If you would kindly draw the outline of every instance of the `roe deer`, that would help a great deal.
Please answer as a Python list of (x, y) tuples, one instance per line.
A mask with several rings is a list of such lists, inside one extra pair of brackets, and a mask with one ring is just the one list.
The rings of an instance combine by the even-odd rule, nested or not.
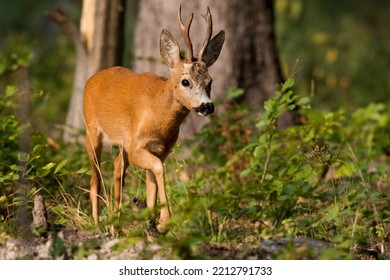
[(225, 33), (222, 29), (212, 40), (212, 17), (208, 8), (205, 17), (207, 25), (206, 37), (197, 55), (194, 57), (189, 32), (193, 17), (193, 13), (185, 27), (182, 21), (180, 8), (177, 15), (178, 23), (186, 45), (186, 58), (181, 58), (179, 45), (167, 29), (162, 30), (160, 37), (160, 53), (164, 61), (169, 67), (171, 78), (159, 76), (153, 73), (135, 73), (124, 67), (114, 67), (106, 69), (95, 74), (87, 81), (84, 96), (84, 110), (86, 126), (86, 149), (90, 160), (92, 171), (90, 183), (90, 196), (94, 222), (98, 225), (98, 196), (101, 185), (100, 162), (103, 140), (113, 145), (119, 146), (120, 152), (115, 161), (114, 184), (115, 210), (119, 209), (126, 168), (130, 164), (146, 170), (146, 178), (147, 206), (151, 211), (155, 207), (158, 193), (161, 206), (159, 229), (166, 228), (170, 215), (164, 179), (164, 170), (163, 163), (178, 138), (179, 127), (191, 110), (204, 117), (214, 112), (214, 106), (210, 98), (212, 80), (207, 69), (217, 60), (225, 39)]

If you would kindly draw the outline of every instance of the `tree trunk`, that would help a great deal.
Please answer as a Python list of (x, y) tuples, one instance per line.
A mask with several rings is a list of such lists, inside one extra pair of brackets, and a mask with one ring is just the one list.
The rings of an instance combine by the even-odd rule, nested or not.
[[(21, 129), (22, 129), (19, 142), (19, 152), (29, 154), (30, 152), (30, 142), (31, 138), (30, 131), (30, 121), (29, 114), (31, 102), (31, 94), (27, 67), (19, 67), (14, 73), (15, 82), (17, 89), (19, 106), (17, 110), (17, 117), (20, 123)], [(26, 161), (19, 160), (18, 166), (23, 166), (23, 169), (19, 171), (19, 176), (20, 178), (17, 184), (15, 184), (16, 190), (18, 194), (18, 201), (15, 218), (17, 231), (17, 234), (26, 241), (32, 241), (32, 232), (30, 226), (32, 220), (28, 208), (28, 196), (31, 186), (25, 175), (27, 171)]]
[(231, 9), (237, 11), (235, 17), (230, 19), (231, 32), (236, 35), (232, 44), (232, 52), (233, 54), (231, 63), (234, 65), (234, 80), (237, 81), (237, 86), (245, 89), (245, 97), (249, 105), (254, 109), (260, 109), (265, 100), (269, 99), (273, 95), (276, 83), (281, 83), (283, 79), (276, 50), (274, 33), (273, 28), (273, 0), (247, 0), (245, 5), (238, 1), (230, 1)]
[[(205, 33), (205, 24), (200, 15), (205, 13), (208, 5), (210, 7), (213, 18), (214, 34), (223, 28), (226, 32), (226, 40), (219, 59), (209, 70), (213, 79), (212, 98), (223, 100), (228, 87), (238, 87), (246, 90), (242, 101), (246, 100), (252, 110), (261, 111), (263, 107), (263, 102), (273, 95), (276, 83), (280, 83), (283, 79), (276, 49), (273, 25), (273, 0), (254, 0), (232, 1), (215, 0), (193, 1), (167, 0), (163, 1), (155, 0), (141, 0), (138, 19), (135, 34), (135, 55), (134, 70), (138, 72), (150, 71), (162, 75), (169, 75), (168, 67), (161, 61), (159, 53), (159, 38), (161, 30), (166, 27), (178, 41), (180, 45), (184, 47), (176, 19), (177, 11), (181, 3), (183, 20), (187, 20), (190, 14), (194, 12), (194, 21), (191, 28), (191, 37), (196, 51), (199, 46)], [(198, 131), (209, 120), (191, 113), (181, 128), (181, 137), (187, 137)], [(283, 117), (283, 122), (292, 123), (292, 116)]]
[(83, 95), (85, 84), (88, 78), (95, 73), (105, 68), (122, 64), (123, 51), (124, 47), (124, 34), (125, 0), (83, 0), (80, 31), (69, 18), (67, 14), (58, 7), (48, 13), (48, 16), (60, 26), (72, 39), (75, 45), (76, 51), (76, 61), (75, 75), (70, 102), (66, 119), (66, 128), (64, 132), (64, 142), (74, 142), (80, 131), (85, 128), (83, 117)]

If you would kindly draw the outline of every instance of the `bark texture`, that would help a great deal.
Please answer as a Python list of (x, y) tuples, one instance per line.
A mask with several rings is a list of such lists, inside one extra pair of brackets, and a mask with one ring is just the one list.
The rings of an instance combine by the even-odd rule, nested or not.
[(61, 8), (57, 7), (47, 13), (48, 17), (58, 24), (61, 28), (72, 40), (76, 49), (76, 63), (74, 81), (66, 121), (66, 128), (64, 132), (64, 142), (74, 142), (78, 133), (85, 127), (83, 117), (83, 95), (85, 83), (90, 76), (99, 71), (105, 68), (122, 64), (123, 51), (124, 47), (124, 38), (125, 0), (83, 0), (82, 12), (79, 30), (75, 24)]
[[(21, 127), (21, 131), (19, 143), (19, 153), (30, 154), (30, 145), (31, 137), (29, 113), (31, 105), (31, 93), (28, 72), (28, 67), (19, 67), (14, 73), (14, 77), (18, 95), (18, 108), (16, 114)], [(32, 234), (30, 226), (32, 220), (28, 208), (28, 195), (31, 188), (31, 185), (29, 181), (25, 176), (27, 172), (27, 163), (22, 159), (18, 159), (18, 166), (24, 167), (19, 172), (19, 181), (14, 186), (15, 190), (18, 194), (18, 200), (15, 218), (17, 234), (27, 242), (32, 240)]]

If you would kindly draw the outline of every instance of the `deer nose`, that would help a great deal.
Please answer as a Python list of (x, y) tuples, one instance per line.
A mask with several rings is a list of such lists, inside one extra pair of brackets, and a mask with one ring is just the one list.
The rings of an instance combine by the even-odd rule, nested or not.
[(209, 103), (203, 103), (199, 106), (194, 108), (195, 112), (202, 116), (206, 116), (214, 113), (215, 109), (213, 103), (211, 102), (207, 102)]

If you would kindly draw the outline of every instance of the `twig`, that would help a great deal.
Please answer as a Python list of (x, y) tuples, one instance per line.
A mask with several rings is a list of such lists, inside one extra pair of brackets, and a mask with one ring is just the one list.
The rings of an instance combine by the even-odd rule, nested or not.
[(52, 21), (58, 25), (63, 31), (63, 32), (71, 38), (74, 44), (78, 51), (86, 52), (86, 48), (79, 31), (78, 28), (75, 23), (71, 20), (69, 16), (62, 7), (58, 6), (55, 6), (52, 10), (48, 11), (45, 12), (45, 16), (46, 16)]

